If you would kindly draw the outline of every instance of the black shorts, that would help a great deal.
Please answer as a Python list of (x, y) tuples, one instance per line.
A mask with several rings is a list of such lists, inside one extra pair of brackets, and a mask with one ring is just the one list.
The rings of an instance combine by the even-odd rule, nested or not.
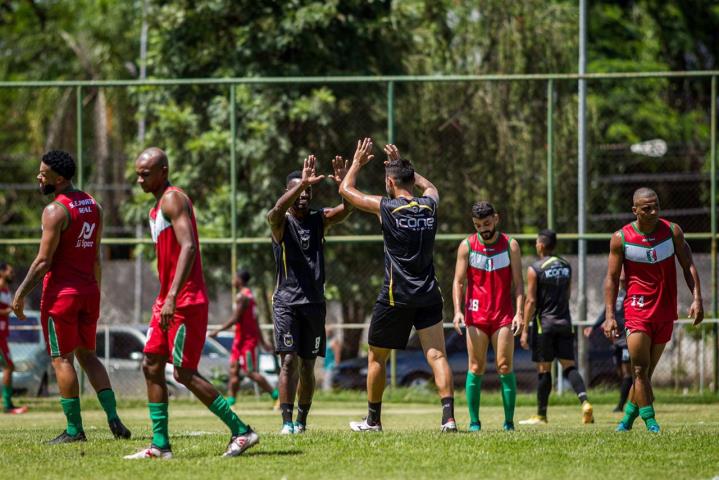
[(419, 330), (430, 327), (442, 321), (443, 317), (443, 302), (425, 307), (390, 306), (386, 303), (377, 301), (375, 304), (369, 330), (368, 341), (369, 345), (374, 347), (405, 350), (412, 328)]
[(276, 353), (296, 352), (303, 359), (313, 359), (319, 356), (324, 357), (326, 345), (325, 318), (327, 306), (323, 303), (292, 305), (285, 305), (276, 301), (273, 305), (273, 317), (275, 344)]
[(628, 347), (625, 345), (613, 345), (613, 355), (614, 363), (616, 367), (620, 367), (622, 364), (626, 364), (630, 363), (630, 357)]
[(548, 362), (552, 362), (555, 358), (565, 360), (575, 360), (574, 351), (574, 334), (568, 330), (563, 331), (536, 333), (532, 335), (532, 361), (536, 363)]

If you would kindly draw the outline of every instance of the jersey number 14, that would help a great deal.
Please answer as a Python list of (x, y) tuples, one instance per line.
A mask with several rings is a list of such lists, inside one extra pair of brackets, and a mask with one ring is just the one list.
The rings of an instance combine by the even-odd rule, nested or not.
[(637, 307), (637, 306), (641, 308), (645, 306), (645, 300), (643, 295), (639, 296), (635, 295), (632, 295), (632, 299), (631, 304), (632, 307)]

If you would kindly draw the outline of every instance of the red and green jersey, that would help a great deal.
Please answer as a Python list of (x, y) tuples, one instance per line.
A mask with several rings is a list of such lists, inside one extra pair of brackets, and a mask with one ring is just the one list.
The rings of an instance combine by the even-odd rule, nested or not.
[[(160, 284), (160, 292), (156, 300), (156, 304), (163, 304), (174, 278), (181, 247), (176, 237), (171, 222), (162, 214), (161, 203), (166, 192), (175, 191), (185, 194), (178, 187), (168, 187), (163, 195), (149, 213), (149, 220), (152, 238), (156, 247), (157, 265)], [(176, 298), (176, 307), (180, 308), (184, 306), (208, 303), (208, 299), (203, 275), (198, 233), (192, 202), (188, 199), (190, 206), (190, 212), (193, 240), (197, 248), (191, 272)]]
[(235, 341), (239, 344), (253, 343), (256, 344), (260, 341), (261, 335), (257, 322), (256, 303), (252, 291), (246, 287), (242, 289), (239, 295), (248, 298), (248, 303), (246, 309), (243, 311), (242, 316), (235, 325)]
[(512, 276), (510, 254), (510, 239), (506, 234), (500, 233), (496, 241), (492, 243), (485, 243), (478, 233), (465, 239), (469, 248), (465, 312), (465, 320), (468, 326), (480, 323), (505, 323), (508, 319), (511, 323), (514, 312), (512, 301)]
[(673, 240), (673, 224), (660, 218), (656, 227), (650, 234), (639, 231), (635, 222), (626, 225), (620, 230), (623, 241), (624, 260), (623, 265), (627, 286), (627, 294), (624, 302), (625, 316), (626, 320), (650, 320), (654, 322), (674, 321), (678, 318), (677, 303), (677, 291), (674, 241)]
[(89, 294), (97, 294), (99, 290), (95, 273), (95, 265), (97, 260), (99, 244), (98, 232), (101, 218), (98, 204), (92, 196), (79, 190), (74, 190), (58, 194), (55, 199), (55, 203), (59, 204), (65, 210), (67, 217), (67, 226), (62, 232), (49, 270), (44, 278), (43, 291), (43, 296), (54, 296), (68, 294), (80, 295)]
[[(0, 310), (4, 310), (10, 307), (12, 302), (12, 299), (10, 291), (7, 287), (0, 288)], [(0, 339), (7, 338), (9, 334), (9, 315), (0, 314)]]

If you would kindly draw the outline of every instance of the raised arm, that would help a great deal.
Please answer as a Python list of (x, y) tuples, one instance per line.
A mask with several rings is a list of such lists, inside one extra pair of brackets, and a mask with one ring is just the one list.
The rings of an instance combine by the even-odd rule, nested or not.
[(677, 259), (682, 269), (686, 283), (693, 296), (693, 300), (688, 313), (689, 318), (694, 318), (693, 326), (701, 323), (704, 317), (700, 280), (697, 270), (694, 263), (691, 248), (685, 240), (683, 232), (679, 226), (675, 224), (673, 230), (673, 240)]
[(316, 176), (316, 159), (314, 155), (310, 155), (304, 160), (301, 181), (287, 190), (277, 201), (274, 207), (267, 213), (267, 219), (270, 226), (273, 239), (277, 242), (281, 242), (283, 236), (285, 223), (285, 214), (305, 189), (319, 182), (325, 178), (323, 175)]
[[(427, 179), (415, 171), (415, 185), (420, 191), (422, 196), (427, 196), (433, 199), (438, 205), (439, 201), (439, 196), (438, 189)], [(400, 160), (400, 153), (396, 145), (389, 144), (385, 146), (384, 150), (388, 157), (388, 159), (395, 160)]]
[(15, 294), (12, 307), (18, 319), (25, 320), (24, 307), (24, 299), (41, 281), (52, 265), (54, 256), (61, 237), (62, 231), (68, 226), (68, 214), (64, 207), (56, 203), (52, 203), (45, 207), (42, 216), (42, 235), (38, 253), (32, 264), (25, 278), (18, 288)]
[(230, 328), (234, 325), (239, 322), (243, 315), (249, 304), (249, 298), (242, 293), (237, 295), (237, 304), (230, 318), (222, 325), (209, 334), (209, 336), (214, 338), (221, 332)]
[(515, 295), (516, 310), (512, 325), (513, 333), (515, 337), (521, 334), (524, 329), (524, 305), (525, 299), (522, 272), (521, 257), (521, 251), (518, 242), (513, 239), (510, 242), (510, 261), (512, 272), (512, 279)]
[(615, 315), (615, 306), (618, 292), (624, 257), (621, 232), (614, 233), (610, 241), (610, 250), (608, 262), (608, 270), (604, 285), (605, 319), (603, 326), (604, 333), (606, 337), (612, 339), (618, 336), (618, 332)]
[[(325, 231), (331, 226), (341, 222), (349, 216), (352, 210), (352, 206), (343, 198), (341, 204), (335, 207), (324, 209), (324, 223)], [(349, 163), (340, 156), (336, 156), (332, 161), (333, 173), (329, 178), (333, 180), (339, 188), (348, 171)]]
[(352, 206), (366, 212), (375, 214), (379, 216), (381, 200), (381, 196), (370, 195), (362, 192), (356, 188), (356, 182), (359, 171), (375, 157), (371, 153), (373, 145), (370, 137), (363, 140), (359, 140), (353, 159), (352, 165), (340, 185), (339, 192), (342, 197)]
[(530, 266), (527, 271), (527, 287), (526, 298), (524, 304), (524, 323), (525, 327), (521, 335), (520, 342), (522, 348), (527, 349), (529, 348), (528, 337), (528, 327), (530, 324), (531, 320), (535, 313), (536, 307), (537, 277), (535, 270)]
[(458, 334), (462, 335), (461, 327), (465, 320), (463, 312), (464, 302), (464, 298), (469, 257), (469, 248), (466, 241), (463, 240), (458, 247), (456, 263), (452, 291), (452, 295), (454, 310), (454, 317), (453, 319), (454, 327)]
[(189, 199), (182, 193), (175, 191), (170, 191), (165, 194), (161, 201), (161, 209), (163, 214), (172, 224), (172, 229), (180, 247), (175, 274), (160, 314), (161, 318), (160, 324), (161, 330), (166, 330), (174, 317), (175, 309), (175, 303), (177, 296), (186, 282), (191, 272), (199, 247), (196, 243), (193, 234)]

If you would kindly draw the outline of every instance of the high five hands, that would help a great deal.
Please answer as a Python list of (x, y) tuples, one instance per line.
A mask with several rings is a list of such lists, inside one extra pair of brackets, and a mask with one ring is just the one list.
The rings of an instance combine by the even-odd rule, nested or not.
[(370, 162), (374, 157), (372, 153), (373, 144), (372, 139), (368, 137), (358, 141), (357, 146), (353, 159), (353, 163), (359, 164), (359, 166), (363, 166)]
[(331, 179), (339, 186), (346, 175), (349, 168), (349, 161), (345, 160), (339, 155), (332, 160), (332, 166), (334, 174), (329, 176), (330, 180)]
[(316, 174), (316, 167), (317, 163), (315, 155), (309, 155), (304, 161), (302, 173), (301, 183), (306, 186), (314, 185), (323, 180), (326, 176)]

